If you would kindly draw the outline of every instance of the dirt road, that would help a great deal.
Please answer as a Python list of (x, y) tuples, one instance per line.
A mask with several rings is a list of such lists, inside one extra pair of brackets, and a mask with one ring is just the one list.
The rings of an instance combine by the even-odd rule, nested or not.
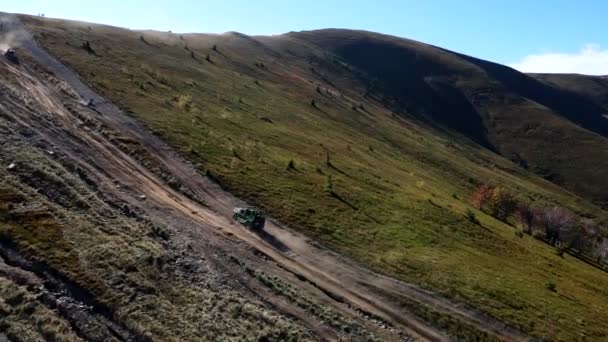
[[(203, 202), (176, 190), (101, 133), (85, 127), (83, 121), (56, 99), (58, 91), (34, 69), (25, 65), (8, 67), (30, 91), (29, 96), (44, 107), (48, 113), (42, 113), (56, 123), (56, 127), (45, 127), (36, 123), (34, 118), (14, 116), (16, 120), (45, 136), (57, 149), (67, 154), (96, 180), (101, 190), (145, 211), (150, 217), (172, 228), (177, 239), (188, 245), (193, 256), (205, 248), (205, 243), (212, 241), (241, 262), (251, 264), (270, 274), (290, 274), (296, 281), (295, 285), (338, 310), (386, 332), (386, 338), (443, 341), (450, 340), (443, 332), (418, 318), (399, 303), (399, 298), (426, 306), (503, 340), (528, 340), (524, 334), (484, 315), (415, 286), (370, 271), (354, 261), (323, 248), (279, 222), (269, 219), (264, 232), (255, 233), (233, 222), (231, 218), (232, 208), (247, 205), (224, 190), (197, 170), (141, 124), (85, 84), (78, 74), (38, 46), (13, 15), (0, 15), (4, 28), (20, 32), (19, 48), (73, 90), (75, 99), (83, 103), (93, 98), (95, 104), (96, 119), (112, 130), (139, 142), (151, 159)], [(260, 292), (271, 304), (276, 302), (269, 294)]]

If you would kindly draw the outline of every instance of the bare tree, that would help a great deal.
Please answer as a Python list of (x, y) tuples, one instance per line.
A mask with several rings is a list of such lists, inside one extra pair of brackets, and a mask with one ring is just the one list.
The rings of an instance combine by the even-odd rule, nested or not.
[(558, 235), (557, 234), (558, 242), (561, 246), (569, 248), (573, 243), (581, 238), (581, 234), (577, 224), (577, 216), (573, 212), (566, 208), (560, 207), (555, 207), (550, 213), (555, 216), (554, 221)]
[(546, 213), (548, 209), (543, 207), (534, 207), (533, 210), (533, 234), (536, 238), (536, 236), (541, 236), (546, 239), (548, 235), (549, 227), (550, 223), (548, 221)]
[(569, 247), (575, 249), (579, 254), (588, 251), (592, 251), (593, 249), (594, 242), (597, 238), (598, 232), (595, 222), (592, 220), (587, 218), (579, 219), (578, 228), (578, 233), (574, 240), (571, 242)]
[(550, 244), (560, 246), (562, 241), (566, 242), (570, 242), (574, 240), (578, 234), (576, 224), (576, 217), (569, 209), (562, 207), (557, 206), (549, 208), (538, 208), (534, 210), (534, 228), (544, 232), (545, 238)]
[(597, 259), (598, 264), (599, 263), (606, 263), (606, 262), (608, 258), (608, 238), (604, 237), (600, 239), (599, 239), (595, 247), (594, 248), (594, 253)]
[(596, 237), (598, 233), (597, 225), (596, 224), (592, 219), (587, 218), (583, 218), (579, 220), (579, 225), (582, 233), (587, 237), (591, 238), (591, 239)]
[(515, 217), (518, 222), (521, 226), (524, 233), (531, 234), (531, 231), (534, 218), (534, 213), (532, 209), (529, 204), (525, 203), (519, 203), (515, 212)]

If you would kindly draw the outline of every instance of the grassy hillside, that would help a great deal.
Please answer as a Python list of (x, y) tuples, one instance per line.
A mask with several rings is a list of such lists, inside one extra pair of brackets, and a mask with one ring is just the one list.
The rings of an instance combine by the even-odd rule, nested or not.
[(603, 174), (608, 166), (608, 120), (606, 116), (606, 91), (605, 80), (589, 78), (586, 85), (579, 81), (580, 88), (563, 86), (567, 82), (545, 83), (507, 67), (416, 42), (368, 32), (350, 32), (339, 30), (323, 30), (290, 34), (291, 37), (310, 42), (334, 53), (363, 72), (368, 96), (376, 96), (393, 110), (422, 118), (436, 125), (460, 132), (547, 179), (605, 206), (608, 201), (608, 189)]
[(529, 75), (543, 82), (556, 87), (579, 94), (581, 96), (588, 98), (604, 109), (605, 111), (604, 116), (608, 111), (608, 76), (592, 76), (576, 74), (531, 74)]
[[(532, 168), (548, 166), (568, 184), (586, 195), (596, 188), (605, 191), (605, 183), (588, 184), (580, 180), (598, 181), (592, 172), (607, 170), (605, 139), (537, 102), (518, 95), (470, 61), (433, 47), (392, 38), (387, 42), (367, 33), (347, 32), (292, 34), (275, 37), (250, 37), (235, 33), (204, 35), (131, 31), (105, 26), (26, 17), (22, 18), (41, 44), (75, 69), (97, 89), (148, 126), (229, 190), (266, 210), (273, 216), (380, 271), (426, 286), (490, 314), (534, 336), (566, 341), (608, 339), (608, 294), (602, 284), (608, 283), (608, 275), (569, 256), (560, 259), (552, 248), (527, 236), (515, 236), (516, 229), (475, 210), (481, 223), (477, 225), (464, 218), (473, 188), (483, 182), (504, 185), (524, 199), (567, 206), (581, 214), (606, 223), (606, 213), (591, 203), (539, 177), (482, 146), (490, 147), (510, 157), (515, 153)], [(597, 150), (597, 159), (576, 158), (576, 171), (563, 163), (566, 144), (573, 154)], [(557, 138), (560, 131), (573, 136), (577, 144)], [(376, 45), (347, 45), (349, 41), (363, 39)], [(381, 56), (364, 54), (377, 48), (389, 50)], [(481, 88), (500, 95), (484, 97)], [(471, 105), (473, 95), (484, 106)], [(87, 41), (91, 49), (82, 48)]]

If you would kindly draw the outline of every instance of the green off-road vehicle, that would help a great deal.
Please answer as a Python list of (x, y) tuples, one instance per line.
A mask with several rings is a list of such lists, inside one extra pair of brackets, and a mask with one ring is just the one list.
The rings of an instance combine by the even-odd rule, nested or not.
[(264, 212), (259, 209), (255, 208), (235, 208), (233, 216), (234, 220), (252, 229), (257, 230), (263, 230), (265, 223), (265, 216)]
[(5, 58), (9, 60), (11, 62), (15, 64), (19, 64), (19, 59), (17, 56), (16, 50), (11, 48), (8, 48), (4, 53)]

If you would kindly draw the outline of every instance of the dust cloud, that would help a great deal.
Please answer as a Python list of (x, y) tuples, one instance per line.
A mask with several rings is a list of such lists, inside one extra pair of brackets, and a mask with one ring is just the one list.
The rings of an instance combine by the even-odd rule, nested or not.
[(5, 21), (0, 20), (0, 53), (3, 53), (10, 48), (15, 48), (20, 46), (21, 42), (27, 38), (27, 34), (24, 30), (20, 29), (15, 29), (11, 22)]
[(21, 42), (24, 40), (25, 34), (21, 29), (16, 31), (2, 32), (0, 34), (0, 52), (4, 53), (7, 49), (12, 48), (19, 47)]

